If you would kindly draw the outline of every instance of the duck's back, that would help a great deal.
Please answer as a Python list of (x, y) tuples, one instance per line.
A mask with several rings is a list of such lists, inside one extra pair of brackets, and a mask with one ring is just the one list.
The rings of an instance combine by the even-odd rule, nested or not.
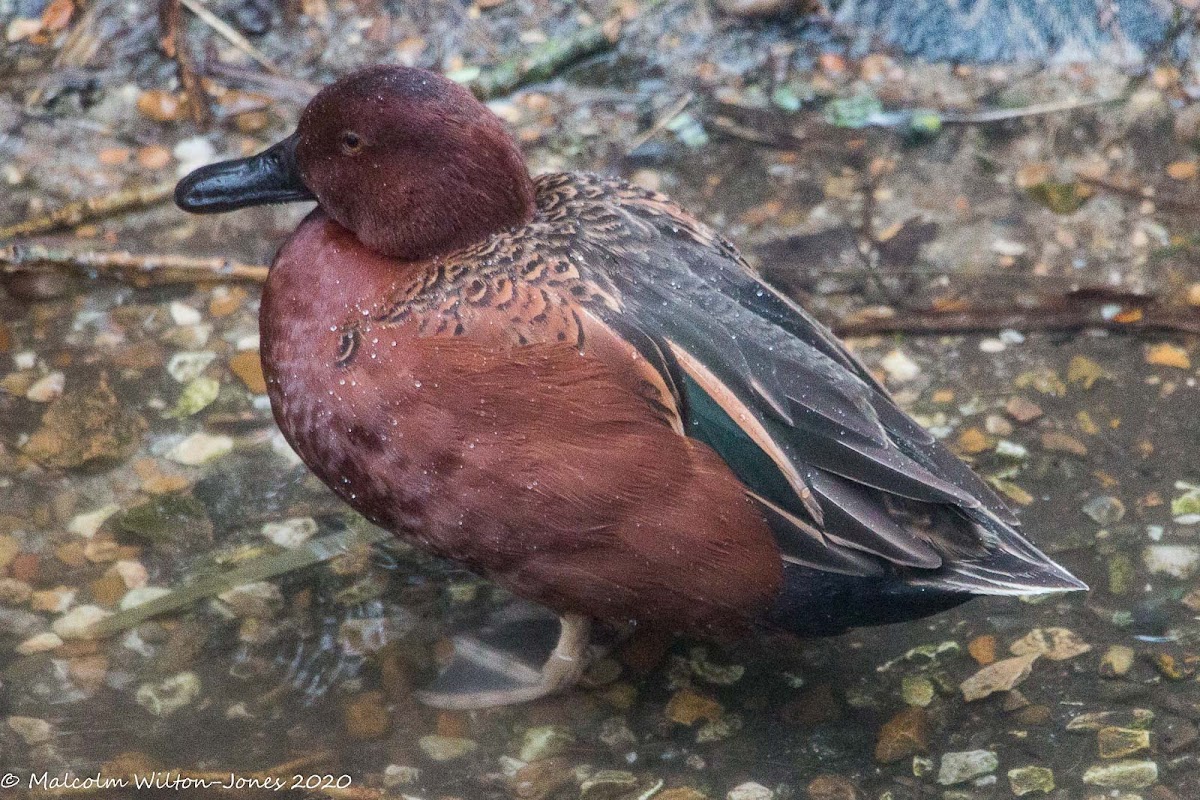
[[(552, 176), (539, 181), (539, 205), (545, 217), (569, 229), (570, 259), (607, 304), (592, 303), (591, 311), (636, 346), (672, 388), (686, 434), (710, 445), (738, 476), (770, 522), (782, 550), (791, 599), (878, 596), (875, 611), (857, 602), (842, 621), (807, 620), (812, 632), (834, 632), (842, 625), (882, 622), (929, 613), (973, 594), (1023, 594), (1085, 587), (1018, 534), (1016, 517), (979, 477), (896, 406), (888, 394), (833, 335), (798, 306), (759, 280), (733, 246), (663, 195), (595, 176)], [(785, 603), (785, 617), (804, 603)]]

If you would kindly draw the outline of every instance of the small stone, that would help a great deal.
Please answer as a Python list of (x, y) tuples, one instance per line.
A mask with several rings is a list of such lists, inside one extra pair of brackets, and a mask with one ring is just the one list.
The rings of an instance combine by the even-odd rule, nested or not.
[(1171, 504), (1171, 513), (1175, 521), (1182, 525), (1194, 525), (1200, 523), (1200, 487), (1182, 482), (1176, 482), (1176, 488), (1184, 490), (1182, 494), (1172, 499)]
[(930, 722), (928, 712), (918, 706), (909, 706), (898, 713), (881, 728), (875, 751), (875, 759), (882, 763), (891, 763), (912, 757), (917, 754), (927, 752), (929, 748)]
[(682, 689), (674, 694), (668, 703), (666, 710), (666, 717), (675, 723), (688, 726), (693, 725), (701, 720), (712, 721), (719, 719), (723, 712), (723, 708), (719, 702), (712, 698), (689, 689)]
[(212, 143), (205, 136), (196, 136), (180, 140), (173, 149), (172, 153), (179, 163), (177, 174), (181, 177), (200, 167), (213, 162), (216, 158), (216, 151)]
[(984, 428), (987, 433), (994, 436), (1003, 437), (1011, 435), (1014, 431), (1013, 424), (1003, 417), (997, 414), (989, 414), (985, 419)]
[(964, 699), (968, 702), (984, 698), (998, 691), (1008, 691), (1021, 683), (1030, 675), (1034, 661), (1041, 656), (1037, 652), (998, 661), (984, 668), (963, 682), (960, 686)]
[(580, 790), (580, 800), (618, 800), (629, 796), (638, 786), (637, 777), (628, 771), (603, 769), (596, 772), (581, 783)]
[(183, 118), (186, 112), (187, 103), (185, 95), (158, 89), (149, 89), (140, 93), (136, 103), (137, 110), (143, 116), (155, 122), (163, 123), (177, 121)]
[(218, 595), (218, 599), (227, 606), (234, 616), (240, 618), (255, 618), (266, 619), (274, 617), (284, 605), (284, 599), (280, 589), (276, 584), (266, 581), (257, 581), (240, 585)]
[(201, 376), (205, 370), (216, 357), (216, 353), (209, 351), (183, 351), (174, 354), (167, 363), (167, 371), (176, 381), (182, 384), (186, 384)]
[(531, 762), (555, 756), (563, 752), (574, 743), (575, 737), (569, 730), (560, 726), (546, 725), (528, 729), (523, 736), (518, 758), (525, 762)]
[(654, 800), (709, 800), (708, 796), (699, 790), (689, 787), (679, 787), (666, 790), (654, 796)]
[[(344, 723), (346, 734), (350, 739), (362, 741), (378, 739), (386, 734), (391, 724), (391, 716), (382, 692), (370, 691), (356, 695), (347, 702), (344, 709)], [(278, 594), (278, 588), (271, 584), (266, 584), (271, 586)]]
[(615, 750), (629, 750), (637, 745), (638, 738), (623, 718), (619, 717), (611, 717), (602, 723), (597, 737), (603, 744)]
[(728, 792), (726, 796), (726, 800), (775, 800), (775, 792), (760, 784), (755, 782), (746, 782), (735, 787)]
[(1168, 343), (1161, 343), (1148, 348), (1146, 352), (1145, 361), (1150, 364), (1187, 370), (1191, 368), (1190, 358), (1186, 350), (1176, 345)]
[(1155, 731), (1155, 745), (1165, 752), (1171, 754), (1179, 752), (1191, 747), (1200, 739), (1200, 729), (1191, 721), (1178, 717), (1165, 717)]
[(192, 434), (180, 442), (165, 454), (167, 458), (177, 463), (189, 466), (199, 466), (233, 452), (234, 442), (230, 436), (209, 434), (201, 431)]
[(696, 743), (701, 744), (725, 740), (731, 737), (744, 727), (744, 719), (738, 714), (723, 714), (720, 718), (701, 725), (696, 734)]
[(70, 520), (67, 526), (69, 531), (85, 538), (92, 538), (108, 518), (120, 510), (120, 506), (113, 504), (108, 504), (89, 512), (78, 514)]
[(21, 716), (9, 716), (6, 721), (9, 727), (29, 745), (39, 744), (50, 740), (54, 736), (50, 723), (43, 719)]
[(1153, 574), (1159, 574), (1182, 580), (1192, 577), (1200, 566), (1200, 548), (1189, 545), (1152, 545), (1143, 549), (1143, 563), (1148, 571)]
[(1167, 165), (1166, 170), (1167, 175), (1174, 180), (1179, 181), (1185, 181), (1193, 179), (1197, 176), (1198, 170), (1198, 163), (1195, 161), (1176, 161)]
[(1161, 675), (1169, 680), (1178, 681), (1190, 678), (1196, 672), (1196, 660), (1192, 658), (1181, 658), (1172, 653), (1162, 651), (1151, 654), (1151, 661)]
[(0, 578), (0, 605), (14, 606), (23, 604), (29, 600), (32, 594), (32, 587), (26, 582), (11, 578)]
[(31, 655), (37, 653), (47, 652), (55, 649), (63, 645), (63, 641), (61, 637), (52, 632), (44, 632), (33, 636), (29, 638), (17, 645), (16, 650), (20, 655)]
[(1034, 727), (1050, 723), (1053, 719), (1051, 710), (1046, 705), (1029, 705), (1016, 712), (1014, 719), (1018, 725), (1026, 727)]
[(1046, 450), (1067, 453), (1082, 457), (1087, 455), (1088, 451), (1086, 445), (1071, 435), (1058, 431), (1047, 431), (1041, 435), (1041, 444)]
[(1142, 729), (1149, 729), (1155, 718), (1154, 712), (1148, 709), (1133, 709), (1129, 711), (1115, 711), (1093, 712), (1076, 716), (1066, 726), (1067, 731), (1098, 731), (1105, 727), (1112, 726)]
[(1078, 355), (1072, 357), (1067, 370), (1067, 379), (1069, 383), (1082, 385), (1085, 390), (1089, 390), (1099, 379), (1112, 377), (1109, 373), (1095, 361), (1084, 356)]
[(992, 447), (992, 440), (983, 431), (976, 427), (969, 427), (960, 432), (955, 442), (957, 450), (965, 454), (972, 455), (981, 453)]
[(932, 682), (926, 677), (917, 675), (909, 675), (902, 678), (901, 691), (902, 699), (909, 705), (925, 707), (931, 703), (935, 694), (935, 688)]
[(1158, 764), (1153, 761), (1126, 760), (1106, 764), (1102, 763), (1090, 766), (1081, 778), (1084, 783), (1105, 788), (1120, 789), (1144, 789), (1156, 783), (1158, 779)]
[(1105, 526), (1116, 524), (1125, 516), (1126, 510), (1125, 506), (1119, 498), (1108, 496), (1097, 496), (1086, 503), (1082, 508), (1082, 512), (1099, 524)]
[(1048, 659), (1054, 661), (1068, 660), (1091, 651), (1092, 647), (1071, 630), (1059, 627), (1033, 629), (1028, 635), (1010, 645), (1010, 652), (1018, 656), (1035, 655), (1043, 655)]
[(911, 381), (919, 375), (921, 370), (918, 364), (902, 350), (895, 349), (890, 352), (880, 361), (880, 365), (892, 381), (898, 383), (903, 383)]
[(166, 417), (177, 419), (182, 419), (195, 415), (217, 400), (220, 390), (220, 382), (213, 378), (201, 375), (187, 383), (172, 409), (164, 413)]
[(2, 535), (0, 538), (0, 570), (4, 569), (14, 562), (21, 550), (20, 545), (16, 538), (10, 535)]
[(1012, 792), (1017, 796), (1022, 796), (1036, 792), (1047, 793), (1055, 791), (1055, 780), (1053, 771), (1048, 768), (1037, 766), (1027, 766), (1010, 770), (1007, 774)]
[(431, 759), (437, 762), (446, 762), (464, 757), (472, 753), (478, 748), (478, 744), (472, 740), (463, 738), (437, 735), (427, 735), (421, 737), (418, 741), (419, 748)]
[(160, 145), (148, 145), (137, 150), (135, 158), (139, 166), (145, 169), (152, 170), (160, 170), (166, 167), (172, 161), (172, 156), (170, 151)]
[(690, 651), (689, 665), (696, 676), (709, 683), (720, 685), (731, 685), (738, 682), (743, 676), (745, 672), (745, 666), (738, 664), (719, 664), (709, 659), (707, 647), (695, 647)]
[(59, 586), (49, 589), (32, 592), (30, 600), (32, 610), (60, 614), (68, 610), (74, 602), (77, 592), (74, 588), (63, 586)]
[(135, 693), (136, 702), (154, 716), (166, 717), (189, 705), (200, 697), (201, 691), (201, 682), (194, 672), (182, 672), (157, 683), (147, 683), (140, 686)]
[(175, 325), (180, 326), (199, 324), (202, 320), (202, 316), (199, 310), (187, 304), (180, 301), (172, 301), (169, 306), (169, 313)]
[(61, 396), (65, 388), (65, 375), (61, 372), (52, 372), (35, 381), (26, 391), (25, 396), (27, 400), (40, 403), (47, 403)]
[(102, 619), (110, 616), (110, 612), (96, 605), (81, 605), (71, 610), (53, 622), (51, 626), (54, 632), (64, 640), (92, 638), (91, 628)]
[(231, 370), (253, 394), (266, 394), (267, 387), (261, 364), (261, 360), (258, 351), (244, 351), (236, 354), (230, 358), (229, 365)]
[(983, 666), (990, 665), (996, 661), (997, 653), (997, 644), (996, 637), (989, 634), (974, 637), (968, 644), (968, 652), (975, 661)]
[(162, 545), (185, 539), (189, 541), (204, 540), (212, 537), (213, 527), (204, 504), (190, 495), (175, 493), (154, 496), (148, 501), (121, 512), (114, 517), (112, 525), (124, 542), (129, 539), (153, 545)]
[(117, 574), (109, 572), (88, 584), (89, 590), (93, 602), (107, 608), (115, 607), (128, 589), (122, 580)]
[(1109, 591), (1115, 595), (1125, 595), (1132, 589), (1136, 574), (1136, 567), (1132, 558), (1127, 553), (1116, 553), (1109, 559), (1108, 566)]
[(988, 750), (969, 751), (945, 753), (942, 757), (938, 773), (937, 780), (940, 785), (947, 786), (963, 783), (993, 772), (999, 767), (999, 761), (996, 753)]
[(1150, 734), (1149, 730), (1114, 727), (1106, 727), (1099, 730), (1097, 734), (1099, 754), (1102, 758), (1110, 759), (1125, 758), (1150, 747)]
[(318, 530), (318, 523), (312, 517), (296, 517), (277, 522), (265, 523), (261, 529), (261, 534), (273, 543), (286, 549), (294, 549), (301, 546), (314, 536)]
[(141, 562), (129, 559), (117, 561), (110, 570), (119, 577), (126, 589), (135, 589), (145, 587), (149, 579), (148, 570)]
[(89, 390), (74, 391), (52, 402), (41, 419), (41, 427), (32, 434), (23, 449), (25, 454), (44, 467), (62, 469), (121, 462), (134, 453), (140, 444), (141, 437), (148, 427), (144, 419), (125, 404), (120, 403), (102, 376), (97, 386)]
[(1133, 648), (1123, 645), (1112, 645), (1106, 651), (1100, 660), (1099, 671), (1103, 677), (1121, 677), (1128, 673), (1133, 666), (1135, 655)]
[(1022, 396), (1013, 396), (1006, 404), (1005, 409), (1007, 414), (1017, 422), (1023, 424), (1033, 421), (1042, 416), (1043, 410), (1034, 402)]
[(860, 795), (855, 785), (846, 778), (838, 775), (821, 775), (811, 780), (806, 788), (807, 800), (858, 800)]
[(420, 780), (421, 770), (415, 767), (393, 764), (389, 764), (383, 771), (383, 783), (386, 788), (393, 789), (414, 784)]
[(93, 694), (105, 686), (108, 676), (108, 658), (102, 654), (93, 654), (71, 659), (68, 668), (68, 673), (73, 683), (83, 691), (89, 694)]
[[(511, 759), (514, 768), (509, 776), (510, 795), (519, 800), (544, 800), (550, 797), (561, 797), (558, 790), (577, 781), (576, 770), (568, 759), (560, 758), (549, 758), (526, 764), (516, 759)], [(504, 772), (508, 774), (510, 769), (504, 768)]]

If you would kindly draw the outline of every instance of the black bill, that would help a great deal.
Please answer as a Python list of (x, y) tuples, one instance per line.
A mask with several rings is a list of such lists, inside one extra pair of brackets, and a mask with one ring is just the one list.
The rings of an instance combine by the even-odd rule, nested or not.
[(196, 213), (218, 213), (256, 205), (315, 200), (313, 195), (304, 184), (300, 176), (295, 155), (296, 135), (294, 134), (264, 151), (248, 158), (219, 162), (195, 170), (180, 181), (175, 188), (175, 202), (183, 210)]

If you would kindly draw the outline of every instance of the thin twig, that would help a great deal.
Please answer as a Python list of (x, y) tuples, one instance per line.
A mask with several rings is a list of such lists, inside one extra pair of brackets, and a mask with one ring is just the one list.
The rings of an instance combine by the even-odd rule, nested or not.
[(634, 138), (627, 148), (625, 152), (633, 152), (656, 136), (677, 116), (691, 103), (695, 96), (695, 92), (687, 92), (664, 111), (648, 129)]
[(26, 236), (48, 233), (105, 217), (145, 209), (166, 201), (172, 197), (175, 189), (175, 180), (147, 186), (121, 190), (111, 194), (70, 203), (56, 210), (0, 229), (0, 241)]
[(874, 316), (855, 314), (829, 322), (836, 335), (847, 337), (895, 334), (920, 335), (945, 335), (990, 332), (1008, 329), (1024, 332), (1071, 331), (1102, 329), (1123, 332), (1164, 332), (1200, 334), (1200, 312), (1192, 312), (1182, 309), (1139, 309), (1142, 313), (1124, 322), (1125, 316), (1109, 317), (1096, 308), (1066, 308), (1056, 305), (1050, 307), (1016, 308), (980, 307), (947, 311), (921, 310)]
[(180, 3), (231, 44), (245, 53), (268, 71), (276, 75), (281, 74), (280, 70), (259, 50), (237, 31), (196, 0), (179, 0)]
[(992, 123), (1042, 115), (1052, 114), (1114, 103), (1126, 99), (1125, 93), (1103, 98), (1074, 99), (1034, 104), (1018, 108), (1003, 108), (964, 113), (949, 113), (941, 115), (942, 122), (949, 124), (971, 124)]
[(177, 283), (193, 283), (209, 281), (246, 281), (260, 283), (266, 280), (268, 267), (246, 264), (219, 258), (190, 257), (172, 254), (134, 254), (123, 251), (74, 251), (35, 245), (11, 245), (0, 248), (0, 273), (11, 273), (42, 269), (67, 269), (87, 275), (115, 278), (139, 287)]

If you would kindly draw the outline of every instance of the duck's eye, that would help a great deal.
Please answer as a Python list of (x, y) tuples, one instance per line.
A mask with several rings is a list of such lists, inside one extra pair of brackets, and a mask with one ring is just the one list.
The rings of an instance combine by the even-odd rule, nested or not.
[(358, 152), (362, 148), (363, 144), (362, 137), (354, 131), (344, 131), (341, 136), (341, 143), (343, 151), (348, 154), (353, 154)]

